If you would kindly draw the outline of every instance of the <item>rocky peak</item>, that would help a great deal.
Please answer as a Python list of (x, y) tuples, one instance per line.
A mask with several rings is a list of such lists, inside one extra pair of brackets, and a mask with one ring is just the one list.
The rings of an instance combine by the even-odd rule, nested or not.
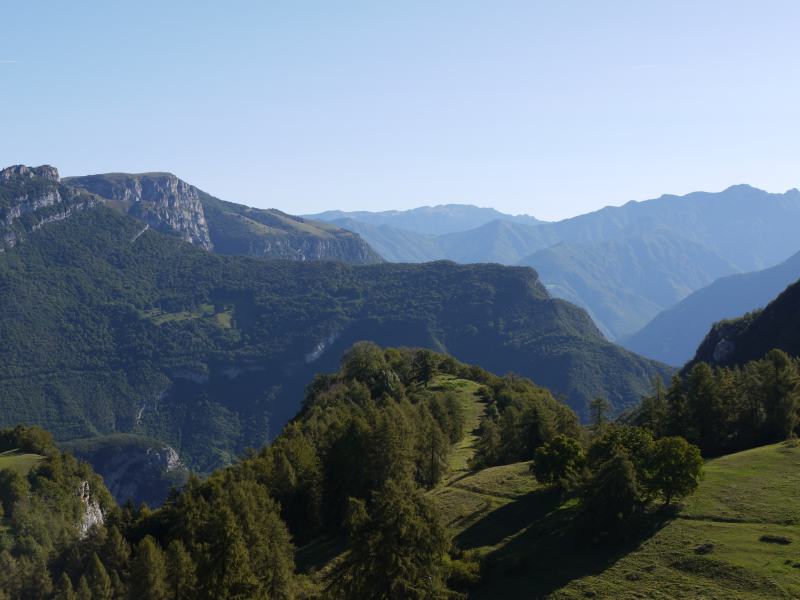
[(54, 167), (48, 165), (44, 165), (37, 167), (30, 167), (23, 165), (14, 165), (0, 170), (0, 184), (6, 184), (14, 180), (34, 179), (38, 178), (51, 181), (57, 184), (60, 180), (58, 170)]
[(93, 497), (91, 487), (89, 481), (83, 480), (80, 484), (77, 493), (84, 507), (84, 513), (78, 527), (81, 537), (85, 537), (94, 526), (101, 526), (104, 522), (104, 515), (98, 501)]
[(64, 182), (88, 191), (115, 202), (132, 216), (143, 221), (155, 229), (175, 234), (185, 240), (209, 250), (213, 249), (204, 211), (197, 188), (169, 173), (127, 174), (109, 174), (69, 178)]
[(93, 205), (97, 202), (91, 195), (62, 185), (56, 168), (46, 165), (35, 167), (30, 167), (23, 165), (16, 165), (0, 170), (0, 252), (13, 247), (32, 233), (49, 223), (66, 219), (76, 211)]

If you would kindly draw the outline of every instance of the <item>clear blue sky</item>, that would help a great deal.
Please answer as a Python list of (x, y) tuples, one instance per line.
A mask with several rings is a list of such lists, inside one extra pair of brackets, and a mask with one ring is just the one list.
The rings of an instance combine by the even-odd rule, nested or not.
[(312, 2), (38, 1), (0, 3), (0, 165), (53, 163), (65, 175), (118, 171), (167, 170), (224, 199), (301, 214), (328, 209), (384, 209), (453, 202), (472, 203), (551, 220), (626, 201), (700, 189), (717, 190), (742, 181), (777, 192), (800, 184), (800, 2), (794, 1), (491, 1)]

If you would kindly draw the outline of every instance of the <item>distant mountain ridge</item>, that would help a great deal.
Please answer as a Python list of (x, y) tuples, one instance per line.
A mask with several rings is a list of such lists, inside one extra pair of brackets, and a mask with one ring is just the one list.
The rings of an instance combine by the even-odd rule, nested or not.
[(169, 173), (147, 173), (141, 174), (112, 173), (65, 178), (61, 181), (67, 187), (87, 191), (104, 200), (110, 205), (138, 219), (160, 231), (173, 234), (205, 249), (220, 254), (244, 255), (270, 259), (307, 260), (336, 260), (356, 264), (368, 264), (382, 261), (381, 257), (358, 235), (323, 222), (317, 222), (290, 215), (274, 209), (258, 209), (220, 200)]
[[(0, 186), (0, 199), (19, 199), (22, 185), (29, 199), (72, 193), (93, 203), (63, 219), (44, 223), (0, 256), (0, 399), (0, 425), (36, 424), (49, 428), (60, 441), (125, 433), (152, 438), (174, 449), (189, 468), (204, 472), (231, 461), (248, 447), (261, 446), (295, 414), (312, 375), (337, 368), (342, 352), (361, 339), (384, 345), (426, 347), (446, 352), (498, 373), (515, 372), (559, 393), (582, 413), (593, 397), (606, 396), (618, 411), (636, 404), (649, 390), (653, 376), (670, 376), (670, 367), (635, 355), (603, 338), (585, 311), (565, 301), (551, 298), (531, 268), (459, 264), (443, 261), (422, 265), (396, 264), (348, 265), (338, 261), (262, 260), (245, 256), (221, 256), (141, 221), (113, 201), (36, 171), (9, 175)], [(42, 224), (43, 215), (33, 212), (34, 224)]]
[(661, 313), (636, 333), (620, 338), (619, 343), (632, 351), (672, 365), (682, 365), (693, 357), (699, 345), (714, 323), (739, 316), (765, 306), (791, 284), (800, 279), (800, 252), (781, 264), (761, 271), (732, 275), (722, 278), (691, 294), (669, 309)]
[(493, 208), (486, 208), (463, 204), (445, 204), (433, 206), (424, 206), (407, 210), (393, 210), (376, 212), (366, 211), (349, 211), (331, 210), (306, 216), (311, 219), (327, 221), (337, 221), (343, 219), (348, 219), (375, 226), (388, 226), (427, 235), (440, 235), (470, 230), (495, 220), (509, 221), (529, 225), (535, 225), (543, 222), (530, 215), (514, 215), (503, 213)]
[(789, 286), (761, 310), (757, 310), (735, 319), (724, 320), (714, 324), (698, 348), (694, 358), (689, 365), (699, 361), (725, 366), (742, 365), (749, 361), (761, 359), (771, 350), (777, 348), (795, 357), (800, 356), (800, 280)]
[[(576, 302), (590, 311), (600, 328), (613, 339), (634, 333), (663, 310), (722, 276), (764, 269), (778, 264), (800, 250), (796, 229), (800, 221), (800, 191), (793, 189), (778, 195), (745, 185), (734, 185), (720, 192), (694, 192), (683, 196), (665, 195), (652, 200), (632, 201), (618, 207), (609, 207), (561, 221), (530, 224), (510, 219), (496, 219), (470, 229), (423, 237), (401, 230), (383, 213), (350, 213), (348, 222), (338, 221), (339, 225), (355, 229), (369, 242), (382, 249), (386, 260), (401, 262), (420, 262), (444, 258), (464, 263), (479, 262), (531, 265), (541, 271), (542, 280), (554, 295)], [(660, 274), (666, 285), (653, 286), (643, 274)], [(392, 224), (375, 226), (375, 220)], [(654, 289), (664, 290), (654, 297)], [(428, 224), (428, 232), (436, 226)]]

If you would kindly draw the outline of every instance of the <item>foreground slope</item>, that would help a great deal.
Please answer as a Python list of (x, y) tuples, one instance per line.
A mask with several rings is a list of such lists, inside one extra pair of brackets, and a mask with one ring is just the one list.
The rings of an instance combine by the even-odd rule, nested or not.
[(779, 265), (762, 271), (724, 277), (690, 295), (676, 305), (660, 314), (638, 332), (618, 340), (622, 345), (635, 352), (674, 365), (680, 365), (691, 359), (699, 345), (714, 323), (726, 319), (731, 319), (765, 306), (789, 285), (800, 279), (800, 252)]
[(653, 517), (650, 527), (639, 536), (614, 546), (602, 545), (575, 536), (568, 527), (574, 507), (561, 503), (549, 490), (537, 487), (525, 463), (490, 468), (454, 481), (434, 493), (461, 549), (479, 549), (486, 554), (486, 575), (482, 584), (470, 593), (470, 598), (787, 598), (800, 596), (800, 564), (796, 547), (800, 542), (800, 514), (793, 496), (800, 481), (800, 448), (780, 444), (754, 449), (709, 461), (699, 488), (675, 514), (664, 510)]
[(568, 303), (550, 298), (531, 269), (449, 264), (349, 266), (332, 262), (267, 261), (216, 255), (143, 226), (141, 222), (101, 205), (39, 229), (23, 243), (0, 257), (0, 335), (5, 342), (0, 350), (0, 424), (32, 423), (47, 427), (61, 440), (121, 432), (149, 436), (173, 446), (192, 468), (206, 470), (228, 462), (247, 447), (260, 446), (297, 412), (302, 390), (316, 372), (335, 369), (342, 352), (357, 340), (370, 339), (384, 345), (422, 346), (448, 351), (456, 357), (502, 374), (511, 370), (565, 395), (579, 411), (596, 395), (607, 397), (619, 408), (636, 403), (648, 390), (652, 376), (669, 374), (667, 368), (606, 342), (584, 311)]

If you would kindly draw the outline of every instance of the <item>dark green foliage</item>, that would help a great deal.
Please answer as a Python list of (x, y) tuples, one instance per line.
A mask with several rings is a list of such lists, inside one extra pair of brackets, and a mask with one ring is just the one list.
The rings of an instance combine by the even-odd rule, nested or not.
[(614, 448), (609, 457), (595, 467), (584, 492), (584, 498), (582, 507), (584, 520), (592, 529), (602, 532), (607, 531), (634, 514), (641, 504), (640, 482), (637, 477), (636, 469), (625, 451), (619, 448)]
[(631, 354), (605, 341), (582, 310), (549, 297), (531, 269), (445, 263), (354, 267), (328, 262), (263, 261), (212, 254), (150, 229), (142, 234), (142, 223), (100, 205), (41, 228), (16, 248), (0, 255), (0, 303), (5, 307), (0, 318), (0, 392), (5, 402), (0, 424), (37, 423), (51, 430), (59, 441), (122, 432), (148, 436), (172, 445), (193, 469), (203, 472), (233, 462), (246, 448), (263, 446), (296, 413), (303, 388), (314, 372), (333, 370), (343, 350), (364, 337), (379, 343), (446, 348), (455, 356), (500, 373), (512, 370), (566, 394), (574, 406), (583, 406), (589, 397), (604, 395), (617, 407), (636, 402), (653, 375), (666, 373), (663, 367)]
[(490, 397), (490, 406), (495, 408), (495, 417), (488, 417), (481, 423), (481, 435), (472, 464), (474, 468), (522, 461), (532, 459), (537, 448), (553, 439), (557, 434), (561, 433), (578, 438), (579, 428), (576, 415), (564, 404), (555, 400), (549, 392), (517, 377), (489, 378), (486, 382)]
[(699, 446), (705, 455), (715, 455), (782, 440), (795, 432), (800, 408), (800, 363), (780, 350), (772, 350), (763, 359), (750, 362), (740, 367), (712, 367), (705, 363), (698, 363), (691, 367), (685, 377), (675, 376), (665, 395), (658, 388), (654, 397), (647, 398), (633, 417), (633, 421), (647, 427), (657, 435), (679, 435)]
[(166, 577), (166, 562), (162, 551), (157, 542), (151, 536), (146, 536), (137, 544), (134, 557), (131, 563), (131, 597), (143, 600), (167, 600), (168, 596)]
[(578, 480), (585, 462), (585, 453), (579, 442), (560, 433), (549, 442), (539, 447), (534, 454), (534, 459), (531, 465), (531, 471), (538, 481), (542, 483), (558, 485), (561, 489), (568, 489), (574, 486)]
[(701, 472), (703, 462), (698, 448), (688, 443), (683, 437), (665, 437), (656, 441), (649, 457), (650, 466), (646, 485), (651, 492), (662, 495), (666, 504), (670, 504), (673, 498), (681, 498), (693, 492), (697, 487)]
[(167, 588), (169, 600), (192, 600), (196, 597), (197, 579), (196, 567), (191, 557), (180, 540), (171, 541), (167, 549)]
[(348, 549), (344, 557), (333, 569), (328, 578), (327, 592), (333, 598), (359, 600), (367, 598), (378, 600), (403, 600), (447, 598), (444, 563), (449, 544), (443, 526), (439, 521), (432, 503), (409, 480), (397, 481), (389, 479), (379, 490), (374, 491), (369, 506), (362, 500), (351, 500)]
[(113, 591), (111, 579), (108, 574), (103, 564), (98, 557), (97, 554), (93, 554), (86, 577), (91, 591), (93, 600), (112, 600)]

